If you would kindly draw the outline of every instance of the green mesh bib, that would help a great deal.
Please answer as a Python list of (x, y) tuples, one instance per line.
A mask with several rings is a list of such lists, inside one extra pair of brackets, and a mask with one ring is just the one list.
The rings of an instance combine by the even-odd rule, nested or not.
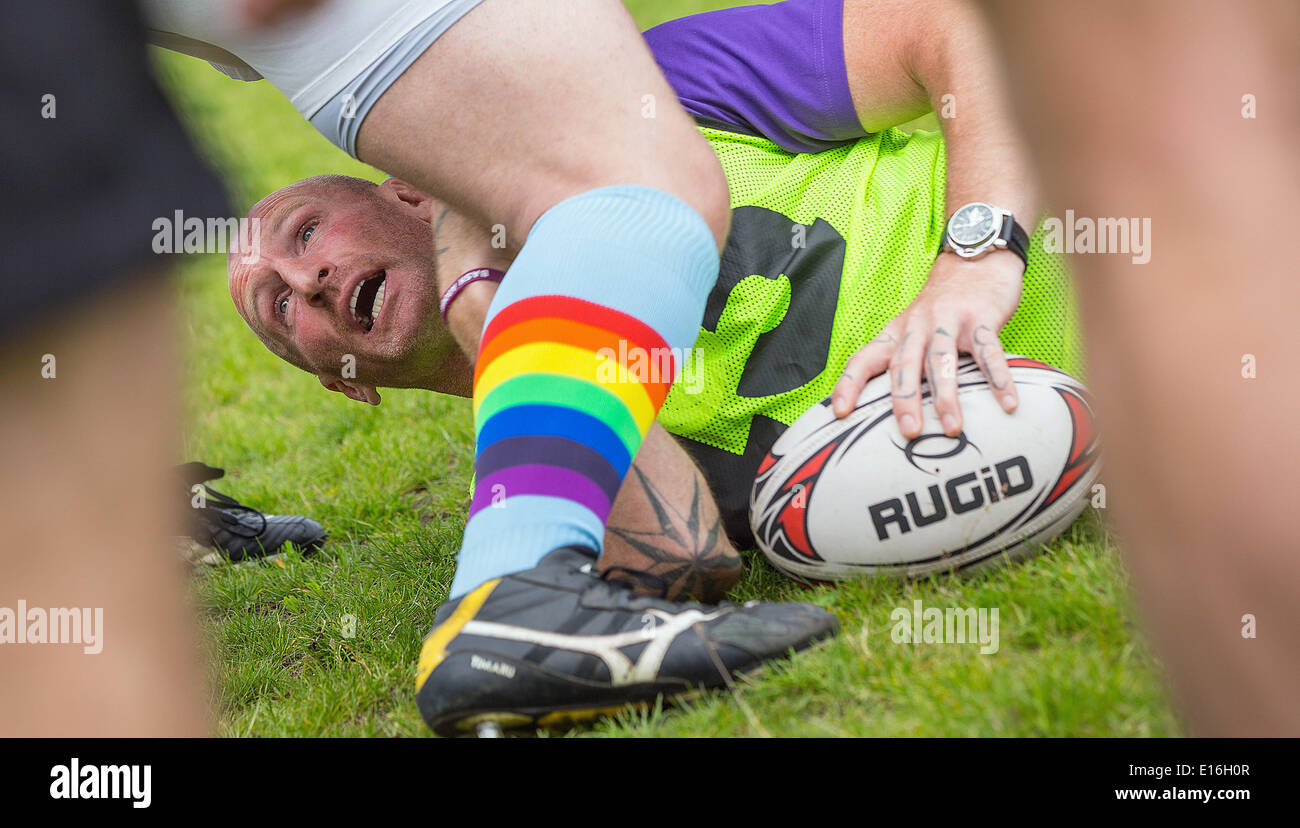
[[(719, 158), (729, 183), (734, 222), (718, 280), (704, 317), (696, 349), (661, 410), (658, 421), (672, 433), (729, 454), (753, 456), (769, 448), (772, 436), (830, 393), (847, 359), (909, 304), (923, 287), (938, 250), (945, 220), (945, 150), (939, 133), (887, 130), (841, 148), (813, 154), (792, 154), (763, 138), (700, 127)], [(1073, 296), (1062, 257), (1044, 252), (1041, 228), (1032, 236), (1020, 307), (1000, 334), (1005, 350), (1038, 359), (1080, 376), (1083, 367)], [(756, 417), (775, 427), (761, 429), (765, 446), (753, 446), (751, 429)], [(695, 452), (709, 474), (708, 459)]]
[[(741, 549), (753, 544), (748, 523), (748, 494), (761, 458), (789, 424), (831, 392), (846, 360), (914, 299), (924, 285), (937, 252), (945, 220), (945, 151), (939, 133), (887, 130), (838, 149), (812, 154), (793, 154), (760, 137), (701, 127), (721, 162), (731, 190), (732, 224), (717, 283), (709, 297), (696, 346), (660, 412), (659, 423), (677, 436), (707, 477), (729, 536)], [(1005, 350), (1044, 361), (1080, 377), (1083, 370), (1075, 304), (1062, 257), (1044, 252), (1041, 228), (1032, 236), (1020, 307), (1000, 334)]]

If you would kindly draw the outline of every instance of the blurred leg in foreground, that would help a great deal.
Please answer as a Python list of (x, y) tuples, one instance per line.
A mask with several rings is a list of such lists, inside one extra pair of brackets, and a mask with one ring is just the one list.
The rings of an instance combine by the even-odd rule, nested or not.
[(987, 0), (1016, 94), (1019, 117), (1032, 143), (1055, 216), (1149, 218), (1145, 255), (1140, 251), (1072, 256), (1083, 305), (1091, 379), (1105, 420), (1109, 493), (1145, 621), (1193, 733), (1216, 736), (1300, 735), (1300, 600), (1300, 559), (1293, 521), (1297, 491), (1300, 336), (1296, 336), (1300, 268), (1290, 247), (1300, 198), (1300, 163), (1292, 143), (1300, 127), (1300, 102), (1293, 87), (1300, 72), (1300, 6), (1290, 2), (1202, 3), (1126, 2), (1040, 4)]
[(206, 696), (193, 620), (185, 606), (184, 568), (174, 554), (180, 516), (171, 469), (177, 455), (175, 345), (171, 291), (151, 243), (159, 219), (171, 221), (176, 211), (200, 219), (228, 212), (218, 183), (196, 158), (148, 73), (142, 29), (133, 4), (124, 0), (53, 0), (13, 7), (0, 35), (0, 159), (0, 226), (5, 227), (5, 301), (0, 308), (0, 502), (4, 503), (5, 529), (0, 547), (0, 736), (199, 735), (206, 731)]
[[(5, 344), (1, 374), (7, 393), (0, 409), (5, 461), (0, 467), (0, 499), (6, 507), (6, 541), (0, 559), (0, 607), (48, 613), (51, 608), (90, 609), (81, 619), (103, 619), (81, 629), (81, 643), (5, 643), (0, 649), (0, 736), (203, 735), (206, 703), (194, 626), (185, 605), (185, 575), (168, 539), (179, 531), (174, 482), (169, 472), (176, 446), (174, 338), (170, 292), (151, 282), (115, 294), (111, 299), (50, 320), (47, 327)], [(42, 377), (44, 352), (55, 356), (55, 377)], [(56, 635), (52, 621), (45, 638)]]

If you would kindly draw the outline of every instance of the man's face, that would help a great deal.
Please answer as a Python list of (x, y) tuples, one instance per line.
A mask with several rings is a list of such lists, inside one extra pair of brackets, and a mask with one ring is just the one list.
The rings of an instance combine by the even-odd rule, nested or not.
[(260, 219), (255, 260), (246, 262), (242, 253), (230, 257), (229, 289), (240, 314), (269, 349), (290, 362), (322, 377), (349, 377), (369, 386), (407, 386), (426, 367), (429, 346), (444, 332), (437, 310), (434, 248), (428, 197), (389, 185), (363, 190), (309, 179), (268, 195), (248, 215)]

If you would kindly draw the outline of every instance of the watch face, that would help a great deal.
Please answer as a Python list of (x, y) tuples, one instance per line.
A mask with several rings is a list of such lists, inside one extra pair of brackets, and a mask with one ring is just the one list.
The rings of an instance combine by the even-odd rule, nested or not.
[(981, 203), (975, 203), (964, 206), (955, 213), (949, 223), (948, 232), (949, 238), (958, 245), (973, 246), (992, 237), (994, 233), (994, 212), (989, 206)]

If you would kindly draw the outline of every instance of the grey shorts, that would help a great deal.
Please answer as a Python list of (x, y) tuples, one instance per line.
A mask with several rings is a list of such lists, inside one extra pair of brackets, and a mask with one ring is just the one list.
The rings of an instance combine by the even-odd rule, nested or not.
[(241, 24), (239, 0), (141, 0), (152, 40), (157, 45), (204, 59), (232, 77), (248, 81), (266, 78), (330, 141), (355, 157), (356, 135), (363, 120), (380, 95), (438, 38), (482, 0), (324, 0), (316, 8), (266, 28), (252, 29)]
[(309, 120), (323, 135), (350, 155), (356, 158), (356, 138), (361, 124), (373, 105), (395, 80), (440, 36), (482, 0), (452, 0), (419, 23), (366, 67)]

